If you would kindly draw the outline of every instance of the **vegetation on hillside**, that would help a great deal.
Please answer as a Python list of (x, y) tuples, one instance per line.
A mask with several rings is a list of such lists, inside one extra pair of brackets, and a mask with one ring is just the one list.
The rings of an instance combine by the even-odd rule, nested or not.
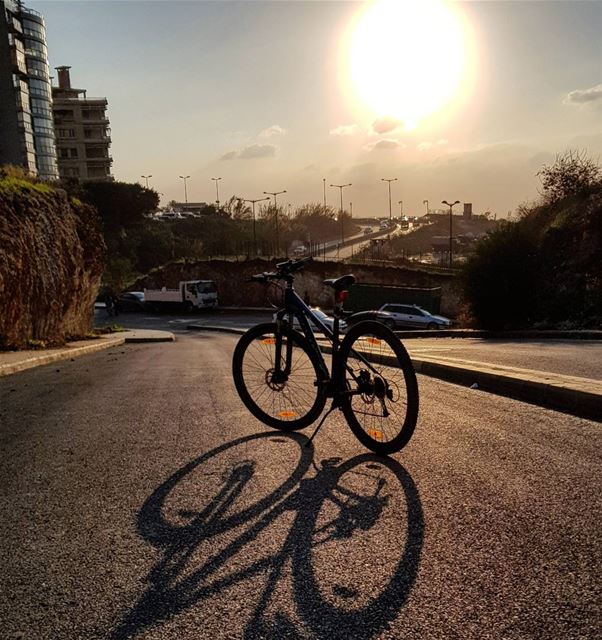
[(570, 151), (558, 157), (552, 165), (545, 166), (538, 174), (542, 182), (541, 201), (533, 205), (519, 208), (519, 221), (503, 223), (477, 245), (475, 253), (466, 266), (463, 278), (464, 297), (477, 325), (486, 328), (517, 328), (533, 326), (559, 328), (602, 327), (602, 168), (582, 153)]

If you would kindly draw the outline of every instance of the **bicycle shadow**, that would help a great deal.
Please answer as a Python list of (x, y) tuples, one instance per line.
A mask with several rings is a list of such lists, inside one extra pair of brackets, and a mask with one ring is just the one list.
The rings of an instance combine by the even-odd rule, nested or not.
[[(406, 601), (417, 574), (423, 538), (424, 524), (419, 496), (411, 477), (400, 464), (392, 459), (363, 454), (341, 464), (337, 460), (325, 461), (314, 477), (304, 478), (313, 462), (313, 448), (305, 446), (306, 436), (270, 431), (232, 441), (200, 456), (177, 471), (156, 489), (143, 505), (138, 516), (138, 533), (164, 553), (148, 574), (146, 591), (111, 634), (112, 640), (126, 640), (239, 583), (267, 573), (268, 578), (243, 634), (245, 638), (269, 638), (298, 637), (307, 625), (316, 637), (351, 638), (361, 629), (361, 637), (370, 638), (392, 621)], [(374, 530), (391, 496), (391, 486), (386, 496), (385, 481), (377, 481), (374, 494), (362, 495), (339, 485), (342, 478), (354, 473), (357, 468), (372, 464), (384, 468), (401, 486), (407, 507), (406, 542), (389, 580), (377, 596), (359, 608), (351, 610), (323, 597), (312, 557), (316, 550), (335, 541), (349, 541), (356, 531)], [(264, 439), (276, 443), (294, 444), (299, 447), (297, 465), (281, 485), (236, 511), (236, 501), (248, 488), (257, 471), (257, 462), (248, 456), (233, 463), (227, 460), (220, 478), (221, 483), (212, 500), (193, 512), (186, 512), (186, 523), (173, 523), (165, 515), (166, 503), (178, 486), (194, 472), (213, 462), (216, 456)], [(295, 512), (294, 521), (281, 549), (274, 554), (255, 559), (240, 569), (240, 562), (232, 561), (233, 571), (224, 575), (229, 563), (282, 515), (291, 511)], [(270, 617), (268, 610), (274, 589), (278, 586), (286, 563), (290, 558), (294, 567), (292, 578), (295, 607), (302, 622), (301, 628), (280, 611)], [(200, 562), (194, 556), (199, 546), (226, 532), (232, 533), (239, 528), (243, 530)], [(329, 523), (318, 522), (327, 499), (339, 515)], [(349, 600), (354, 597), (354, 589), (337, 587), (336, 595)]]

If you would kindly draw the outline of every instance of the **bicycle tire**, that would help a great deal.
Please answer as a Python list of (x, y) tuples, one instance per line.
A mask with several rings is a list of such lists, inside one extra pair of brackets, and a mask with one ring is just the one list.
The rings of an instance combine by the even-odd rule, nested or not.
[[(259, 420), (268, 426), (285, 431), (299, 430), (314, 422), (322, 412), (326, 401), (326, 386), (321, 382), (320, 365), (317, 358), (310, 350), (304, 336), (286, 326), (282, 326), (281, 331), (284, 339), (293, 341), (294, 357), (304, 357), (308, 360), (298, 363), (296, 380), (291, 383), (291, 378), (295, 371), (294, 361), (291, 374), (280, 390), (271, 387), (268, 378), (270, 370), (267, 366), (271, 356), (270, 347), (274, 346), (277, 327), (276, 323), (264, 323), (249, 329), (240, 339), (235, 349), (232, 364), (233, 379), (239, 396), (249, 411)], [(245, 368), (251, 366), (264, 378), (264, 387), (261, 391), (262, 383), (255, 380), (256, 386), (252, 394), (248, 388), (249, 374), (245, 382)], [(255, 361), (255, 365), (246, 365), (245, 355), (249, 363), (254, 356), (249, 350), (253, 346), (258, 346), (258, 340), (260, 345), (261, 359), (265, 364)], [(263, 402), (261, 407), (258, 402), (266, 388), (278, 394), (272, 398), (270, 414), (266, 409), (270, 401)], [(309, 370), (308, 363), (314, 371), (310, 375), (305, 375)]]
[[(368, 320), (356, 324), (347, 333), (340, 347), (340, 374), (339, 387), (352, 390), (358, 386), (348, 370), (349, 366), (357, 375), (365, 366), (357, 358), (357, 353), (361, 353), (375, 370), (367, 372), (373, 383), (374, 392), (345, 396), (342, 401), (342, 411), (350, 428), (359, 441), (377, 454), (386, 455), (399, 451), (408, 443), (415, 429), (419, 407), (419, 395), (416, 375), (410, 358), (404, 346), (391, 330), (379, 322)], [(384, 397), (379, 398), (379, 386), (383, 391)], [(387, 418), (384, 414), (384, 405), (389, 413)], [(402, 374), (391, 373), (398, 368)]]

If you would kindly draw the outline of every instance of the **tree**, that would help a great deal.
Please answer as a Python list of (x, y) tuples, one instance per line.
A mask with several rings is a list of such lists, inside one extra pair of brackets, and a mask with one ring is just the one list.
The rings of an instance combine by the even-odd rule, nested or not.
[(159, 204), (159, 194), (136, 183), (92, 181), (81, 185), (82, 199), (96, 207), (101, 218), (105, 231), (110, 233), (122, 228), (134, 226), (144, 222), (146, 215), (155, 211)]
[(562, 154), (557, 155), (554, 164), (546, 165), (536, 174), (542, 182), (542, 195), (547, 203), (553, 203), (570, 196), (587, 194), (602, 183), (602, 168), (588, 156), (586, 152), (569, 149)]

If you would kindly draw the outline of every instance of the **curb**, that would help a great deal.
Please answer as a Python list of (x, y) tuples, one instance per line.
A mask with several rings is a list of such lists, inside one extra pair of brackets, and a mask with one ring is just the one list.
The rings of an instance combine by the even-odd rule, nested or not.
[(220, 332), (234, 334), (238, 335), (242, 335), (246, 333), (246, 329), (235, 328), (210, 325), (187, 325), (186, 328), (188, 330), (207, 331), (214, 332)]
[(175, 341), (175, 337), (173, 333), (169, 332), (160, 332), (166, 335), (148, 336), (139, 336), (133, 335), (129, 336), (125, 335), (125, 343), (160, 343), (171, 342)]
[(83, 346), (77, 347), (69, 347), (63, 348), (53, 353), (41, 353), (15, 363), (0, 365), (0, 377), (9, 375), (32, 368), (85, 355), (109, 348), (122, 345), (126, 342), (125, 337), (111, 337), (100, 337), (97, 342)]
[(569, 331), (549, 330), (497, 331), (462, 329), (445, 329), (441, 330), (394, 330), (395, 335), (401, 338), (409, 339), (416, 338), (473, 338), (507, 340), (521, 340), (525, 339), (534, 340), (602, 340), (602, 330), (573, 330)]
[[(602, 394), (579, 387), (587, 386), (589, 380), (542, 373), (539, 380), (523, 372), (517, 371), (511, 374), (485, 367), (469, 367), (439, 360), (413, 357), (412, 362), (417, 373), (467, 387), (476, 383), (479, 390), (511, 398), (602, 423)], [(214, 326), (190, 325), (186, 329), (243, 335), (247, 330)], [(330, 353), (330, 348), (321, 346), (321, 350), (326, 353)], [(384, 361), (394, 363), (395, 359), (385, 357)], [(430, 337), (436, 332), (428, 332)], [(574, 378), (575, 384), (569, 384)]]

